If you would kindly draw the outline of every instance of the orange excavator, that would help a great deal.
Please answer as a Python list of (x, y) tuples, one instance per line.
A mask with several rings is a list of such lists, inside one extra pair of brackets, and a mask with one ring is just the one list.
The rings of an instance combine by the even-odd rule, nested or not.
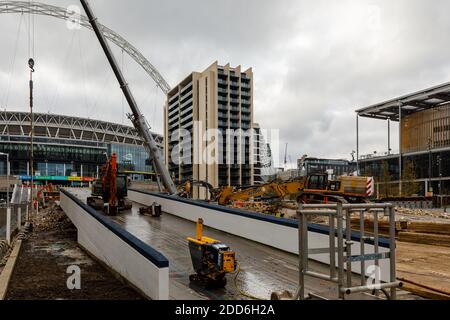
[(128, 179), (126, 175), (118, 174), (117, 163), (117, 157), (114, 153), (111, 158), (102, 166), (101, 173), (101, 178), (94, 182), (92, 188), (92, 196), (87, 199), (87, 204), (93, 208), (104, 212), (109, 215), (116, 215), (119, 211), (130, 210), (132, 206), (131, 202), (127, 199), (128, 193)]

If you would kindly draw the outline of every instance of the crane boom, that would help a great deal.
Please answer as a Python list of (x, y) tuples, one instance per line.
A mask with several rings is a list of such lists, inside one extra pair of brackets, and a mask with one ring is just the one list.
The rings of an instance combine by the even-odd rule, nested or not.
[(157, 173), (160, 175), (163, 183), (168, 192), (173, 195), (177, 194), (177, 189), (163, 161), (156, 143), (151, 133), (144, 116), (140, 111), (135, 99), (122, 73), (108, 43), (100, 30), (99, 25), (87, 0), (80, 0), (92, 27), (100, 43), (118, 81), (125, 97), (131, 109), (132, 113), (129, 117), (133, 124), (140, 134), (144, 141), (145, 146), (155, 164)]

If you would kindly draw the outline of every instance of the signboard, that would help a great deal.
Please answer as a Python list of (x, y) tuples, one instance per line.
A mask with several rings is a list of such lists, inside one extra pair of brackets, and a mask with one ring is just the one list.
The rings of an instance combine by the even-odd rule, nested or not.
[[(59, 176), (35, 176), (33, 180), (38, 181), (57, 181), (62, 182), (60, 181), (80, 182), (91, 182), (95, 180), (94, 178), (88, 177), (79, 177)], [(23, 181), (29, 181), (31, 180), (31, 176), (20, 176), (19, 179)]]

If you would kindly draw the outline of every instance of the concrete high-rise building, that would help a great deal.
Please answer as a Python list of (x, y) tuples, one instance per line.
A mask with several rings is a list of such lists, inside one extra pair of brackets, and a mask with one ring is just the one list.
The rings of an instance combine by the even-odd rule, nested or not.
[[(208, 182), (214, 187), (229, 186), (250, 185), (254, 184), (254, 175), (252, 137), (247, 134), (253, 130), (253, 73), (252, 68), (242, 71), (240, 66), (233, 68), (229, 65), (221, 66), (216, 62), (202, 72), (193, 72), (170, 91), (167, 97), (165, 109), (165, 160), (174, 179), (180, 182), (189, 179)], [(206, 136), (206, 131), (209, 135), (212, 130), (218, 130), (219, 135), (214, 137)], [(211, 152), (204, 152), (213, 143), (217, 148)], [(239, 136), (230, 138), (226, 133), (232, 131)], [(202, 196), (198, 192), (194, 189), (194, 196)], [(186, 133), (190, 134), (190, 139), (185, 139)], [(214, 158), (219, 161), (208, 161)]]

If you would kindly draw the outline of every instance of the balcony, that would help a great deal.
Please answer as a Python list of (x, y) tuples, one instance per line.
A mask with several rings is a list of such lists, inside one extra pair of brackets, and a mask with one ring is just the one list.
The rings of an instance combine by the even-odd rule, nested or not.
[(175, 102), (178, 101), (179, 93), (177, 93), (169, 99), (169, 105), (171, 105)]
[(218, 99), (219, 103), (221, 102), (228, 103), (228, 98), (226, 97), (220, 96), (219, 94)]
[(169, 106), (168, 111), (169, 109), (169, 114), (178, 109), (178, 99), (176, 102), (170, 105)]
[(218, 117), (219, 119), (223, 119), (227, 120), (229, 117), (228, 113), (220, 112), (218, 113)]
[(193, 102), (193, 97), (190, 97), (190, 98), (184, 101), (183, 102), (180, 107), (181, 110), (183, 111), (188, 107), (192, 106)]
[(228, 90), (224, 88), (219, 87), (218, 90), (219, 93), (228, 94)]
[(192, 92), (193, 84), (192, 82), (186, 86), (181, 90), (181, 95), (183, 100), (183, 96), (185, 96), (187, 94)]
[(175, 118), (170, 120), (168, 124), (169, 126), (170, 127), (178, 123), (179, 118), (177, 117)]
[(176, 122), (176, 123), (170, 126), (169, 127), (169, 131), (172, 131), (179, 128), (178, 122)]
[(223, 121), (219, 120), (218, 122), (218, 126), (221, 127), (228, 128), (229, 125), (228, 121)]

